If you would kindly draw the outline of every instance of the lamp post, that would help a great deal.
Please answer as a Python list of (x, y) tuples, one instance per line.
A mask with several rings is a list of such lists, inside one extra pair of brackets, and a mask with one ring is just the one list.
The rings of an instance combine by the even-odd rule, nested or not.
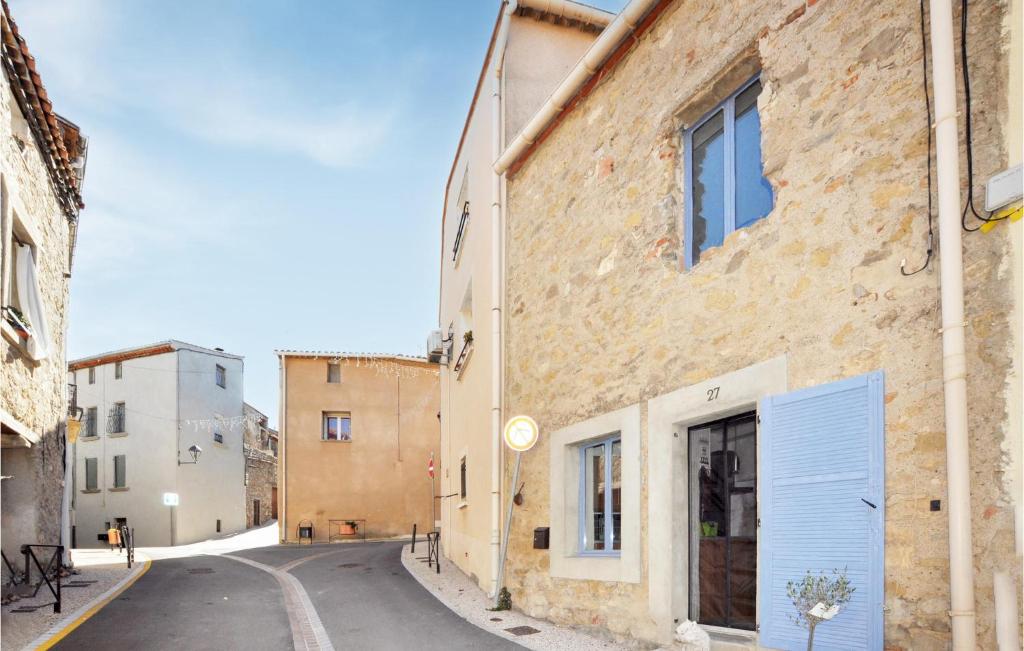
[(197, 464), (202, 451), (201, 447), (196, 444), (191, 445), (188, 450), (188, 451), (193, 460), (191, 461), (182, 462), (179, 457), (178, 461), (178, 465), (184, 465)]

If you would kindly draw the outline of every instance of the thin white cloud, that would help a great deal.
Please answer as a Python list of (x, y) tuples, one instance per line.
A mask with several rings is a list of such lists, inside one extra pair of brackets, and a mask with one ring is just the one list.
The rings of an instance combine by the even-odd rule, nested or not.
[(316, 89), (299, 86), (290, 79), (255, 69), (241, 52), (209, 50), (194, 52), (182, 46), (180, 58), (169, 60), (154, 57), (138, 60), (144, 53), (124, 50), (137, 42), (123, 16), (127, 8), (94, 0), (15, 0), (14, 15), (27, 37), (47, 85), (60, 90), (55, 102), (58, 112), (70, 105), (103, 114), (126, 115), (139, 111), (182, 133), (212, 143), (300, 156), (330, 168), (356, 167), (381, 147), (397, 116), (397, 102), (374, 97), (372, 104), (351, 99), (320, 104)]

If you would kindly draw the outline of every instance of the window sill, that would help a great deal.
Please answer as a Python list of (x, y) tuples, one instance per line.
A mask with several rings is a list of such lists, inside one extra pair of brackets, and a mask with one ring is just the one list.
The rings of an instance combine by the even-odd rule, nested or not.
[(114, 432), (116, 433), (111, 433), (107, 434), (108, 439), (109, 438), (120, 438), (128, 436), (128, 432)]
[(621, 551), (611, 551), (607, 552), (597, 551), (589, 551), (587, 552), (579, 552), (574, 556), (577, 558), (586, 558), (609, 559), (621, 559)]
[(80, 492), (84, 494), (92, 494), (99, 493), (102, 491), (99, 489), (82, 489)]
[(26, 360), (38, 364), (36, 361), (31, 359), (28, 355), (27, 345), (27, 340), (23, 339), (14, 328), (5, 318), (0, 317), (0, 328), (4, 337), (16, 348), (21, 352)]
[(456, 508), (460, 510), (467, 508), (469, 505), (467, 501), (460, 501), (456, 507)]
[(92, 436), (81, 436), (78, 438), (78, 442), (93, 442), (98, 440), (101, 438), (97, 435)]
[(129, 491), (129, 487), (113, 487), (108, 489), (108, 492), (125, 492)]

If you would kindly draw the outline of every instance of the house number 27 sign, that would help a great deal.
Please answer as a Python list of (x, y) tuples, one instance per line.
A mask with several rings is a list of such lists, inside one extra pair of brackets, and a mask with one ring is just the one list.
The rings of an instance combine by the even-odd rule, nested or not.
[(537, 442), (539, 435), (538, 427), (535, 421), (529, 416), (520, 415), (512, 418), (505, 425), (503, 437), (506, 444), (510, 449), (519, 452), (523, 452), (532, 448)]

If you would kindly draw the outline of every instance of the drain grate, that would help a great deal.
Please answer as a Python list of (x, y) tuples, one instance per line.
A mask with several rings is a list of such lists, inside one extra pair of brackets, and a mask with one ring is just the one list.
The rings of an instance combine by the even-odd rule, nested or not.
[(489, 619), (491, 620), (489, 621), (496, 622), (500, 622), (504, 620), (502, 618), (494, 617), (493, 617)]
[(212, 568), (191, 568), (186, 571), (191, 574), (211, 574), (215, 572)]
[(540, 632), (540, 630), (532, 627), (523, 625), (525, 626), (517, 626), (505, 629), (507, 631), (517, 636), (521, 636), (535, 634)]
[(16, 613), (31, 613), (37, 610), (43, 606), (22, 606), (12, 610), (9, 612)]
[(359, 567), (363, 564), (357, 563), (345, 563), (337, 566), (339, 568), (345, 569), (349, 569)]

